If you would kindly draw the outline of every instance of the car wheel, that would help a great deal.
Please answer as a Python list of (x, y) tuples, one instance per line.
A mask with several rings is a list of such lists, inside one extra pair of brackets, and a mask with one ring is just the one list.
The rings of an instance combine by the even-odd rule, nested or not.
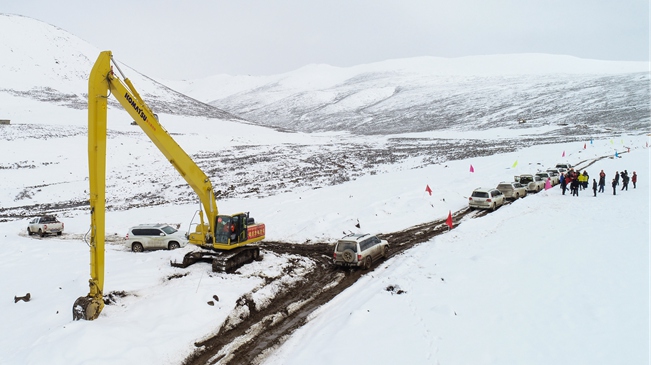
[(42, 237), (46, 236), (45, 235), (45, 232), (44, 232), (40, 229), (39, 228), (38, 234)]
[(516, 195), (515, 199), (519, 199), (520, 198), (519, 193), (516, 193)]
[(355, 258), (355, 254), (352, 250), (348, 249), (342, 253), (342, 257), (345, 262), (349, 263), (353, 262)]
[(57, 232), (57, 236), (61, 236), (62, 234), (62, 232)]
[(382, 256), (385, 260), (386, 259), (388, 255), (388, 251), (387, 246), (383, 246), (382, 249)]
[(32, 233), (29, 227), (28, 226), (27, 231), (28, 236), (31, 236), (32, 234)]
[(179, 243), (175, 242), (170, 242), (168, 246), (169, 250), (172, 250), (180, 248), (180, 247)]
[(490, 210), (493, 211), (497, 210), (496, 209), (496, 205), (494, 202), (491, 206)]
[(372, 264), (372, 258), (369, 256), (368, 256), (364, 259), (363, 266), (364, 270), (367, 270), (371, 268)]
[(132, 251), (135, 252), (143, 252), (144, 250), (144, 249), (141, 243), (136, 243), (138, 242), (134, 243), (133, 243), (132, 247)]

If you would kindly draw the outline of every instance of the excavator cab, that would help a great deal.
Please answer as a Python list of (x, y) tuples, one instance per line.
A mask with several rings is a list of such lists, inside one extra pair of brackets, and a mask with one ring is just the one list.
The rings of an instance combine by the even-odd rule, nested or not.
[(243, 213), (242, 213), (231, 216), (225, 215), (220, 215), (216, 217), (215, 243), (217, 243), (230, 245), (235, 243), (244, 242), (247, 240), (247, 225), (248, 215)]
[(197, 262), (205, 262), (212, 263), (213, 272), (233, 272), (242, 265), (252, 261), (261, 259), (259, 247), (243, 247), (249, 244), (260, 241), (265, 238), (265, 227), (264, 223), (256, 223), (247, 212), (230, 215), (216, 215), (214, 223), (214, 241), (209, 231), (210, 225), (203, 223), (203, 215), (200, 215), (202, 222), (196, 226), (195, 232), (189, 234), (189, 243), (193, 244), (213, 251), (195, 251), (187, 253), (183, 258), (182, 262), (169, 262), (173, 267), (185, 268)]

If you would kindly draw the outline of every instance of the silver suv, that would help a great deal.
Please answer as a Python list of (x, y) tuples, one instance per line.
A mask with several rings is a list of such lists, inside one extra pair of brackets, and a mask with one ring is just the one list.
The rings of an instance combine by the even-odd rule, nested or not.
[(389, 245), (387, 241), (368, 234), (352, 234), (344, 237), (337, 242), (334, 249), (333, 260), (334, 264), (338, 266), (352, 266), (361, 267), (365, 269), (369, 269), (374, 261), (380, 258), (386, 258), (388, 254)]
[(518, 199), (522, 197), (526, 196), (527, 192), (524, 186), (517, 182), (502, 182), (497, 185), (496, 189), (503, 193), (506, 199)]
[(476, 208), (495, 210), (504, 204), (505, 199), (504, 195), (500, 190), (494, 189), (486, 189), (478, 188), (474, 190), (469, 198), (469, 209), (472, 210)]
[(171, 250), (186, 246), (188, 241), (184, 235), (176, 229), (169, 225), (165, 224), (143, 224), (129, 229), (125, 238), (126, 240), (125, 245), (134, 252), (141, 252), (147, 249), (167, 249)]

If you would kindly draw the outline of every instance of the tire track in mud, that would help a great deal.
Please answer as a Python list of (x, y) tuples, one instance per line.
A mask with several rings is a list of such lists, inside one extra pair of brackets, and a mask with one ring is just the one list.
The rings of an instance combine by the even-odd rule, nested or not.
[[(262, 242), (259, 246), (264, 251), (269, 251), (282, 255), (297, 255), (310, 258), (316, 264), (313, 270), (302, 276), (302, 280), (296, 285), (277, 294), (267, 307), (260, 309), (245, 295), (238, 300), (232, 313), (241, 312), (238, 307), (248, 306), (248, 316), (237, 323), (226, 320), (215, 334), (195, 343), (196, 349), (182, 364), (187, 365), (204, 364), (237, 365), (260, 364), (268, 353), (279, 346), (297, 329), (305, 324), (309, 315), (354, 283), (365, 274), (371, 272), (379, 263), (375, 262), (369, 271), (354, 269), (336, 269), (332, 263), (332, 246), (326, 243), (304, 244), (292, 244), (280, 242)], [(398, 255), (420, 243), (425, 242), (438, 235), (448, 231), (445, 218), (411, 227), (401, 231), (378, 235), (381, 239), (386, 239), (391, 243), (388, 258)], [(466, 219), (477, 218), (487, 215), (489, 211), (473, 211), (465, 208), (453, 213), (453, 222), (455, 227)]]

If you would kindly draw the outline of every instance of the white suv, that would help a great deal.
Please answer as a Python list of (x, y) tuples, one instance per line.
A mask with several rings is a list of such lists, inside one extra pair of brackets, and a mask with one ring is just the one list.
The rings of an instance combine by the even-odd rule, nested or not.
[(505, 198), (504, 194), (500, 191), (496, 189), (485, 189), (479, 188), (474, 190), (469, 198), (469, 206), (470, 210), (477, 208), (488, 209), (495, 210), (504, 204)]
[(505, 199), (518, 199), (527, 195), (526, 187), (517, 182), (502, 182), (497, 185), (496, 189), (500, 191), (504, 194)]
[(365, 269), (369, 269), (374, 261), (380, 258), (386, 258), (388, 254), (389, 245), (387, 241), (368, 234), (352, 234), (344, 237), (336, 243), (333, 256), (333, 261), (336, 266), (352, 266), (361, 267)]
[(126, 241), (125, 245), (134, 252), (141, 252), (147, 249), (168, 249), (170, 250), (186, 246), (188, 241), (186, 237), (176, 229), (169, 225), (165, 224), (142, 224), (142, 225), (131, 227), (125, 237)]

